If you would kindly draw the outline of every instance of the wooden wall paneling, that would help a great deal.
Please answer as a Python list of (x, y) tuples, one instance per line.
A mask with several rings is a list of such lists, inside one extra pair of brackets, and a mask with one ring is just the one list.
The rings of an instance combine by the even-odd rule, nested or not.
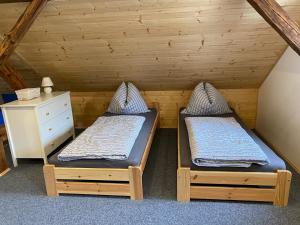
[[(71, 98), (75, 123), (75, 127), (86, 127), (90, 125), (106, 110), (114, 92), (71, 92)], [(147, 103), (156, 102), (160, 103), (160, 127), (165, 128), (173, 128), (177, 127), (177, 117), (178, 107), (187, 104), (192, 91), (141, 91)], [(222, 93), (231, 105), (249, 128), (255, 128), (256, 117), (257, 97), (257, 89), (221, 89)]]
[[(201, 80), (211, 81), (217, 88), (258, 88), (286, 47), (286, 43), (282, 39), (257, 13), (246, 1), (236, 0), (213, 1), (179, 0), (146, 1), (126, 0), (122, 1), (92, 0), (67, 0), (63, 1), (50, 1), (35, 22), (18, 47), (18, 51), (26, 60), (41, 76), (49, 75), (54, 79), (55, 89), (77, 91), (113, 91), (122, 80), (131, 80), (140, 88), (144, 90), (184, 90), (191, 89)], [(1, 4), (0, 13), (0, 35), (4, 32), (24, 7), (23, 3), (16, 4)], [(300, 3), (290, 0), (285, 0), (284, 8), (296, 21), (300, 19)]]

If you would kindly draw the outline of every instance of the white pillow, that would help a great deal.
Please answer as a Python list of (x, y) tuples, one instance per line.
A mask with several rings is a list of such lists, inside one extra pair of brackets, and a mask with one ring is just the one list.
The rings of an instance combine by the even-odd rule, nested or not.
[(133, 114), (149, 112), (148, 108), (144, 100), (139, 91), (133, 84), (129, 82), (127, 86), (124, 82), (123, 82), (117, 90), (112, 99), (108, 109), (107, 111), (112, 113), (123, 114)]
[(225, 99), (221, 94), (214, 86), (209, 83), (200, 82), (195, 88), (191, 96), (188, 104), (185, 110), (182, 111), (182, 113), (196, 115), (206, 116), (213, 115), (217, 115), (229, 113), (232, 113), (232, 111), (228, 105)]

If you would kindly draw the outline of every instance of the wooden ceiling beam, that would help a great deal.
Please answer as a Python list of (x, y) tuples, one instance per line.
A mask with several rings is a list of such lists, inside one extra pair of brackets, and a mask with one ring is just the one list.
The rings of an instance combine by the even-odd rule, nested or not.
[(25, 2), (29, 2), (32, 0), (0, 0), (0, 4), (14, 3)]
[(29, 29), (34, 21), (37, 17), (47, 2), (47, 0), (33, 0), (27, 7), (23, 13), (19, 18), (16, 24), (15, 25), (8, 34), (6, 34), (4, 39), (0, 47), (0, 64), (3, 64), (8, 58), (14, 50), (25, 34)]
[(247, 0), (260, 15), (274, 28), (289, 45), (292, 48), (300, 55), (300, 28), (296, 21), (293, 20), (288, 14), (276, 1), (277, 0)]
[(21, 74), (8, 62), (7, 62), (4, 64), (0, 65), (0, 72), (1, 76), (9, 85), (13, 90), (17, 90), (22, 89), (26, 87), (24, 80)]
[(41, 11), (45, 6), (48, 0), (32, 0), (30, 4), (26, 8), (22, 15), (19, 18), (15, 25), (5, 37), (0, 46), (0, 74), (3, 78), (3, 79), (7, 81), (11, 88), (15, 90), (25, 88), (25, 83), (22, 76), (12, 65), (7, 62), (8, 59), (24, 36), (31, 26)]

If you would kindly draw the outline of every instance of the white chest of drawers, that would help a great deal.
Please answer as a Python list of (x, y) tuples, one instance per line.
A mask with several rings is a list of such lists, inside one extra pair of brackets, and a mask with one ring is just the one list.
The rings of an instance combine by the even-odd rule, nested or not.
[(47, 156), (67, 139), (72, 136), (74, 137), (74, 127), (70, 96), (70, 92), (54, 92), (50, 94), (43, 94), (38, 98), (27, 101), (16, 101), (1, 105), (2, 109), (9, 142), (14, 165), (17, 166), (17, 158), (42, 158), (46, 164), (47, 162)]

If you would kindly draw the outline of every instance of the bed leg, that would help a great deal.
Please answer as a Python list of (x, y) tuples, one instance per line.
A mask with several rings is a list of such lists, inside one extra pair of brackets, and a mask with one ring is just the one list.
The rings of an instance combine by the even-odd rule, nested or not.
[(129, 180), (130, 186), (130, 198), (133, 200), (143, 200), (143, 193), (142, 176), (142, 172), (140, 168), (138, 167), (129, 167), (129, 174), (130, 182)]
[(277, 182), (275, 190), (275, 195), (273, 204), (277, 206), (287, 206), (288, 202), (290, 188), (291, 180), (292, 175), (290, 171), (284, 170), (278, 170), (277, 173)]
[(184, 202), (189, 202), (190, 200), (190, 168), (178, 168), (177, 173), (177, 201)]
[(56, 189), (56, 185), (55, 172), (54, 170), (55, 166), (53, 165), (44, 165), (43, 169), (45, 182), (47, 194), (48, 196), (52, 196), (53, 197), (58, 196), (57, 190)]

